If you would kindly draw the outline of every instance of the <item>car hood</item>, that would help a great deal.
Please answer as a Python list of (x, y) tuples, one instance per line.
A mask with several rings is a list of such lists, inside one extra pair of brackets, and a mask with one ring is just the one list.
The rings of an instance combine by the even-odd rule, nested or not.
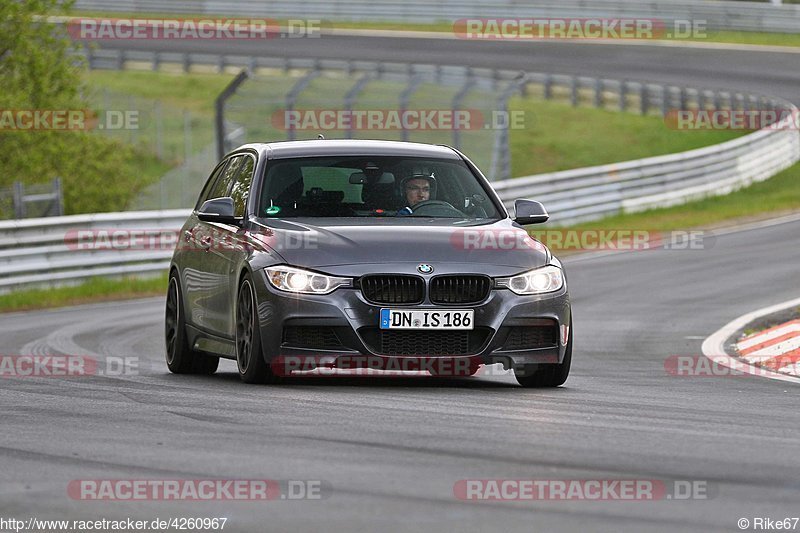
[(503, 266), (521, 270), (534, 268), (548, 264), (549, 252), (545, 246), (530, 237), (525, 230), (508, 219), (487, 223), (434, 219), (371, 218), (367, 219), (333, 219), (325, 221), (304, 219), (259, 220), (253, 229), (261, 241), (282, 256), (288, 264), (312, 268), (321, 268), (339, 265), (405, 263), (456, 263)]

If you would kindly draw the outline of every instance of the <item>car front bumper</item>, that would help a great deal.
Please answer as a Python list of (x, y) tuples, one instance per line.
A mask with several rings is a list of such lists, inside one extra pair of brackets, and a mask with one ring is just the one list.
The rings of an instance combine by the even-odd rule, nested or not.
[[(542, 295), (520, 296), (507, 289), (492, 289), (485, 300), (475, 305), (434, 305), (427, 300), (419, 305), (399, 305), (377, 304), (368, 302), (359, 288), (340, 288), (327, 295), (294, 294), (274, 289), (261, 269), (254, 277), (258, 298), (258, 310), (263, 352), (266, 360), (284, 371), (301, 369), (307, 370), (314, 366), (349, 368), (358, 367), (365, 368), (414, 369), (417, 363), (422, 369), (429, 360), (455, 360), (455, 368), (465, 368), (471, 365), (501, 363), (505, 369), (520, 368), (526, 365), (562, 363), (565, 355), (571, 318), (570, 302), (566, 285), (559, 291)], [(410, 353), (386, 353), (378, 326), (381, 308), (424, 310), (474, 309), (474, 329), (465, 343), (469, 347), (454, 353), (442, 353), (443, 343), (465, 334), (448, 335), (441, 330), (428, 331), (408, 330), (416, 348)], [(551, 342), (528, 345), (518, 340), (536, 328), (554, 328)], [(305, 331), (312, 335), (304, 340), (295, 335), (286, 335), (290, 332)]]

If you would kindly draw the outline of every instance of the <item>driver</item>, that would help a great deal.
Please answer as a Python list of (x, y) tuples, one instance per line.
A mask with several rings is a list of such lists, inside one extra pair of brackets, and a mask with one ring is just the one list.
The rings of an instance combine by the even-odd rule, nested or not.
[(397, 215), (409, 215), (413, 212), (412, 208), (417, 204), (430, 200), (432, 193), (435, 193), (436, 180), (432, 175), (420, 174), (415, 174), (401, 181), (401, 188), (406, 206), (399, 211)]

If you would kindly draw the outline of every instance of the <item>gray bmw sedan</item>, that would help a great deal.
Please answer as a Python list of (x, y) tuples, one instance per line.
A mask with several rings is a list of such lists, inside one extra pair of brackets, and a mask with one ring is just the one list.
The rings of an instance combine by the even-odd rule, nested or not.
[(174, 373), (214, 373), (221, 357), (236, 360), (241, 379), (248, 383), (275, 382), (295, 373), (322, 368), (416, 371), (426, 370), (435, 375), (473, 375), (483, 365), (499, 363), (513, 371), (519, 384), (528, 387), (561, 386), (569, 374), (573, 338), (571, 309), (564, 268), (545, 246), (530, 237), (522, 226), (544, 222), (549, 217), (541, 203), (517, 199), (513, 219), (484, 176), (467, 157), (451, 147), (401, 142), (353, 140), (310, 140), (245, 145), (226, 155), (209, 176), (193, 212), (182, 228), (170, 268), (165, 320), (167, 366)]

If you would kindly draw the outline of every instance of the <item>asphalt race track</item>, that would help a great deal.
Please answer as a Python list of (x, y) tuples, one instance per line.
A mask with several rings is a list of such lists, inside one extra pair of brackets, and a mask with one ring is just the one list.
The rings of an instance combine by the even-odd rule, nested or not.
[(99, 48), (202, 53), (223, 53), (232, 55), (301, 58), (374, 60), (513, 69), (677, 84), (714, 89), (748, 90), (800, 102), (800, 49), (793, 52), (753, 51), (750, 46), (742, 49), (707, 48), (626, 44), (622, 43), (604, 44), (585, 42), (530, 42), (498, 41), (482, 42), (471, 40), (401, 37), (397, 38), (323, 34), (320, 38), (275, 39), (264, 41), (175, 41), (110, 40), (97, 42)]
[[(659, 250), (576, 257), (567, 263), (577, 329), (573, 372), (564, 388), (530, 391), (517, 386), (510, 374), (461, 378), (301, 378), (281, 386), (249, 386), (239, 383), (233, 362), (224, 362), (218, 374), (207, 378), (169, 375), (162, 358), (162, 298), (4, 316), (0, 327), (5, 349), (24, 354), (71, 354), (138, 358), (138, 376), (4, 379), (1, 393), (4, 407), (0, 509), (5, 516), (50, 516), (54, 518), (225, 516), (231, 531), (554, 531), (735, 531), (738, 518), (795, 516), (800, 496), (800, 463), (796, 458), (800, 427), (795, 385), (749, 377), (676, 377), (664, 369), (670, 355), (699, 355), (701, 340), (727, 321), (750, 310), (779, 301), (799, 282), (795, 241), (800, 228), (798, 221), (706, 239), (707, 249), (687, 251)], [(71, 479), (318, 479), (324, 488), (322, 500), (253, 502), (113, 502), (72, 500), (66, 490)], [(463, 479), (625, 479), (704, 482), (707, 500), (463, 502), (454, 496), (454, 484)]]
[[(676, 377), (664, 369), (670, 355), (700, 356), (701, 340), (738, 315), (797, 296), (800, 279), (797, 246), (800, 221), (707, 238), (705, 250), (663, 250), (574, 257), (566, 261), (576, 325), (573, 371), (564, 388), (527, 391), (502, 372), (470, 378), (300, 378), (279, 386), (248, 386), (239, 382), (233, 362), (224, 361), (214, 377), (178, 376), (167, 373), (163, 344), (163, 298), (6, 315), (0, 318), (4, 354), (55, 354), (129, 358), (137, 365), (126, 375), (0, 379), (3, 427), (0, 449), (0, 517), (79, 519), (118, 518), (228, 517), (225, 531), (736, 531), (739, 518), (800, 516), (800, 416), (796, 385), (751, 377)], [(169, 43), (171, 49), (229, 46), (228, 52), (307, 57), (378, 59), (525, 69), (759, 91), (800, 102), (800, 54), (668, 47), (545, 43), (503, 43), (352, 37), (328, 37), (267, 43)], [(71, 498), (67, 489), (73, 479), (209, 479), (320, 480), (323, 498), (298, 501), (240, 502), (84, 501)], [(684, 480), (707, 487), (707, 499), (640, 501), (462, 501), (453, 494), (457, 481), (466, 479), (651, 480), (668, 485)], [(128, 41), (101, 45), (145, 48), (154, 44)]]

